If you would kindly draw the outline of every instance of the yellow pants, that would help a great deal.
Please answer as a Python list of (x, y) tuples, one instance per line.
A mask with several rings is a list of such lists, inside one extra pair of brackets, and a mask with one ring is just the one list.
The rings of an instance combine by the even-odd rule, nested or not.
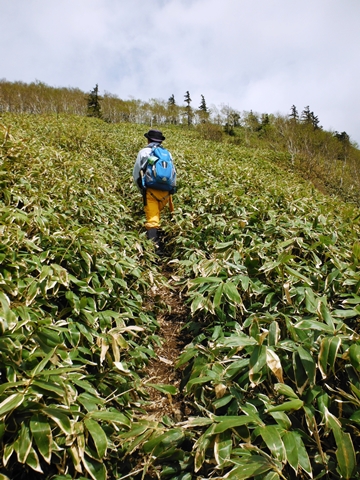
[(165, 191), (161, 191), (149, 188), (146, 188), (146, 205), (144, 208), (146, 219), (145, 225), (146, 229), (159, 228), (160, 224), (160, 213), (167, 204), (171, 212), (174, 210), (172, 199), (172, 195)]

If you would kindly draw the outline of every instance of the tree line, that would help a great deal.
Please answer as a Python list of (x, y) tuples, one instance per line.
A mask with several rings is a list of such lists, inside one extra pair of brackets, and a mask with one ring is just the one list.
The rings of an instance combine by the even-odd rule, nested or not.
[(288, 167), (299, 170), (304, 177), (311, 180), (326, 192), (340, 195), (344, 198), (360, 204), (360, 152), (357, 145), (353, 143), (346, 132), (330, 131), (324, 130), (317, 115), (307, 105), (299, 112), (297, 106), (292, 105), (286, 115), (278, 115), (248, 111), (241, 112), (227, 105), (209, 107), (203, 94), (196, 105), (188, 90), (179, 104), (173, 93), (167, 100), (153, 99), (146, 101), (135, 99), (124, 100), (108, 92), (100, 96), (98, 84), (89, 92), (84, 92), (77, 88), (55, 88), (38, 81), (28, 84), (21, 82), (10, 82), (3, 79), (0, 83), (0, 115), (5, 112), (39, 114), (71, 114), (95, 117), (111, 123), (127, 122), (144, 124), (152, 126), (175, 125), (196, 129), (203, 139), (222, 141), (227, 140), (249, 147), (271, 149), (277, 153), (277, 158), (286, 163)]
[[(113, 94), (106, 92), (100, 97), (98, 84), (88, 94), (77, 88), (62, 88), (52, 87), (42, 82), (38, 81), (28, 84), (19, 81), (11, 82), (1, 79), (0, 84), (0, 113), (6, 112), (19, 113), (42, 114), (54, 113), (58, 114), (65, 113), (98, 117), (110, 123), (126, 122), (161, 125), (166, 124), (178, 125), (182, 124), (191, 125), (210, 120), (210, 113), (203, 94), (198, 108), (192, 108), (189, 91), (185, 95), (184, 105), (178, 105), (173, 95), (166, 101), (159, 99), (152, 99), (145, 101), (134, 99), (124, 100)], [(217, 112), (217, 117), (211, 120), (221, 124), (223, 112)]]

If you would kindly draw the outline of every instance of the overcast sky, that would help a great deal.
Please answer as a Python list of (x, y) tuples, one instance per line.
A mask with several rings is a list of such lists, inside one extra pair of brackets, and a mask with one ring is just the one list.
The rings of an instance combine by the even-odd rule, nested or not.
[(360, 0), (0, 0), (0, 79), (30, 83), (37, 80), (55, 87), (75, 87), (89, 93), (97, 83), (100, 93), (109, 92), (125, 99), (133, 98), (147, 101), (153, 98), (167, 100), (173, 94), (178, 105), (183, 105), (185, 92), (190, 91), (193, 107), (198, 108), (203, 94), (208, 106), (220, 107), (227, 105), (241, 112), (252, 110), (258, 113), (288, 114), (294, 104), (300, 113), (308, 105), (317, 117), (325, 130), (345, 131), (360, 145), (360, 27)]

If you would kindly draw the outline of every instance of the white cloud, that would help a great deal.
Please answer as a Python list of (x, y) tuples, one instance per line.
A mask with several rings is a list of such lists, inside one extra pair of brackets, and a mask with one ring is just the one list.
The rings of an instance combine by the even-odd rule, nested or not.
[(287, 113), (293, 103), (301, 110), (309, 104), (324, 127), (348, 132), (353, 139), (360, 143), (360, 101), (357, 84), (360, 66), (358, 60), (360, 2), (353, 0), (304, 0), (297, 2), (285, 0), (131, 0), (16, 0), (2, 1), (0, 23), (0, 53), (2, 60), (0, 77), (27, 82), (37, 79), (54, 86), (73, 86), (89, 92), (97, 82), (101, 90), (116, 94), (121, 98), (135, 97), (144, 100), (159, 98), (166, 100), (172, 93), (180, 105), (188, 89), (196, 107), (200, 102), (200, 94), (204, 95), (208, 104), (228, 104), (236, 109), (272, 113)]

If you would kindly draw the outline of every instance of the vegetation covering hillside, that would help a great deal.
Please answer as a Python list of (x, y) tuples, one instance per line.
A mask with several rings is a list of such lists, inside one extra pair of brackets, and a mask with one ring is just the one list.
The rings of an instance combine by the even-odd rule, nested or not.
[[(323, 194), (282, 165), (288, 154), (260, 143), (250, 146), (243, 142), (209, 140), (209, 126), (189, 130), (170, 123), (162, 128), (177, 165), (179, 183), (174, 216), (164, 216), (163, 236), (166, 240), (166, 256), (159, 261), (144, 233), (141, 198), (133, 186), (131, 172), (137, 151), (144, 145), (144, 126), (131, 123), (108, 123), (96, 118), (58, 114), (36, 115), (3, 113), (0, 118), (1, 199), (0, 299), (0, 479), (162, 479), (166, 480), (237, 479), (273, 480), (303, 478), (360, 479), (359, 457), (360, 417), (360, 212), (357, 206)], [(177, 357), (163, 359), (161, 325), (164, 321), (175, 331), (180, 323), (183, 348)], [(165, 363), (174, 371), (174, 382), (160, 383), (149, 374), (149, 365)], [(154, 390), (161, 395), (164, 408), (154, 414)]]
[(289, 112), (275, 115), (264, 112), (239, 111), (228, 105), (215, 106), (207, 103), (203, 95), (198, 99), (192, 99), (189, 90), (184, 94), (184, 98), (179, 100), (172, 95), (167, 100), (153, 99), (146, 101), (136, 99), (124, 100), (108, 92), (100, 97), (98, 85), (89, 93), (73, 88), (55, 88), (38, 81), (28, 84), (21, 82), (9, 82), (2, 78), (0, 82), (0, 113), (62, 114), (66, 113), (100, 118), (109, 123), (127, 122), (148, 125), (175, 125), (195, 128), (204, 139), (231, 142), (251, 148), (259, 148), (276, 152), (274, 159), (284, 167), (300, 173), (302, 177), (314, 183), (317, 187), (328, 194), (339, 196), (344, 200), (353, 202), (360, 206), (360, 152), (357, 145), (339, 125), (339, 131), (325, 131), (319, 118), (307, 105), (300, 111), (295, 105), (289, 106)]

